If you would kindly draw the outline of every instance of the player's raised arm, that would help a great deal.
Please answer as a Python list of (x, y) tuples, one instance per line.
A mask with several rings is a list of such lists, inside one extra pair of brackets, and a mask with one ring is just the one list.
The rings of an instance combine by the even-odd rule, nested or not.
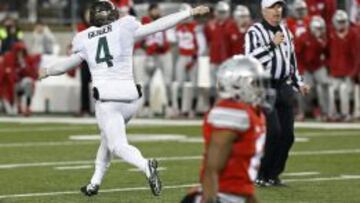
[(135, 39), (138, 40), (148, 35), (174, 27), (175, 25), (184, 20), (192, 16), (203, 15), (209, 12), (209, 8), (206, 6), (202, 6), (202, 5), (191, 9), (182, 11), (172, 14), (168, 15), (157, 20), (149, 24), (144, 25), (139, 27), (136, 31), (135, 34)]
[(77, 54), (73, 54), (64, 60), (56, 64), (46, 68), (40, 68), (39, 71), (39, 80), (43, 79), (49, 76), (53, 76), (60, 75), (74, 68), (75, 68), (82, 63), (83, 59), (78, 55)]

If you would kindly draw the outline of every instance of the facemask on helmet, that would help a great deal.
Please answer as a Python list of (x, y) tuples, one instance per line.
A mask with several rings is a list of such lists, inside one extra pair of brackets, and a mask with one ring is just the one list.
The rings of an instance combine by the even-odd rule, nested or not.
[(242, 25), (249, 24), (251, 19), (250, 14), (250, 13), (249, 9), (245, 6), (241, 5), (238, 5), (234, 11), (233, 14), (234, 19), (238, 24)]
[(302, 19), (306, 16), (308, 15), (308, 10), (306, 2), (303, 0), (295, 0), (293, 4), (293, 16), (297, 19)]
[(319, 38), (325, 34), (326, 30), (326, 24), (323, 18), (319, 16), (313, 16), (310, 22), (310, 30), (312, 34), (313, 35), (318, 38)]
[(117, 9), (113, 3), (111, 1), (107, 0), (98, 0), (93, 3), (90, 8), (90, 23), (92, 26), (101, 27), (101, 26), (109, 24), (115, 21), (119, 18), (119, 13)]
[(333, 17), (332, 21), (334, 26), (337, 31), (341, 31), (346, 30), (349, 26), (349, 19), (348, 15), (345, 11), (341, 10), (337, 10)]
[(270, 78), (270, 74), (265, 72), (261, 63), (256, 59), (250, 56), (238, 55), (226, 61), (221, 65), (217, 74), (217, 80), (219, 96), (224, 99), (233, 99), (237, 101), (242, 102), (256, 106), (260, 106), (267, 109), (272, 109), (275, 99), (275, 90), (271, 88)]

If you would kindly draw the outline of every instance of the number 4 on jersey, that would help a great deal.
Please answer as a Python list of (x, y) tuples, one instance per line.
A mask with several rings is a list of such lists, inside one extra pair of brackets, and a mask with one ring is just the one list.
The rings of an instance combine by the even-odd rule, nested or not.
[[(112, 63), (113, 57), (110, 53), (108, 43), (106, 37), (102, 37), (100, 38), (99, 39), (96, 54), (96, 63), (101, 63), (106, 62), (108, 67), (112, 67), (113, 65), (113, 61)], [(101, 54), (104, 53), (103, 55)]]

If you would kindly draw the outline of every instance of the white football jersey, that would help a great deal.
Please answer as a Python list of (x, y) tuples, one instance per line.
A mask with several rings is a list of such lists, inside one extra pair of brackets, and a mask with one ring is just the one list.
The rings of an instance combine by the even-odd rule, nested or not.
[(97, 88), (99, 92), (100, 99), (107, 100), (133, 100), (139, 97), (135, 84), (133, 74), (133, 51), (135, 40), (135, 31), (140, 27), (141, 23), (131, 16), (126, 16), (110, 24), (99, 27), (95, 27), (93, 26), (79, 33), (74, 37), (72, 45), (74, 54), (78, 54), (89, 66), (92, 78), (93, 86)]

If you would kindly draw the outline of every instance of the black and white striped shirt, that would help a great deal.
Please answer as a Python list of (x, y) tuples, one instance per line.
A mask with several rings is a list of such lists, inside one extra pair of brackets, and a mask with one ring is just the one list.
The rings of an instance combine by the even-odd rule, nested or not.
[[(245, 41), (245, 49), (246, 55), (250, 55), (258, 59), (263, 65), (266, 71), (269, 72), (274, 80), (284, 81), (290, 79), (294, 86), (298, 87), (303, 85), (303, 81), (298, 71), (297, 63), (295, 54), (295, 50), (293, 40), (293, 36), (287, 27), (281, 24), (277, 27), (273, 27), (264, 20), (261, 22), (256, 23), (250, 27), (246, 34)], [(284, 34), (285, 38), (284, 42), (277, 46), (271, 42), (278, 30)]]

